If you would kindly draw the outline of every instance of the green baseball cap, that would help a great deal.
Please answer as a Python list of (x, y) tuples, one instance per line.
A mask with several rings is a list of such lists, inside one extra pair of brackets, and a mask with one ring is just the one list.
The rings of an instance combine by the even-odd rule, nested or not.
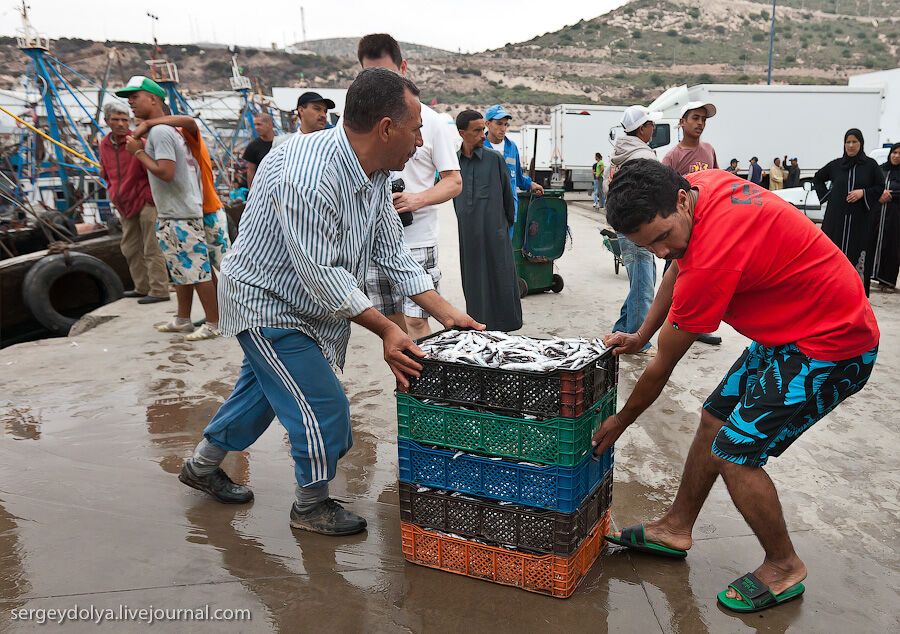
[(129, 94), (140, 91), (145, 91), (164, 99), (166, 98), (166, 92), (159, 84), (147, 77), (143, 76), (132, 76), (129, 80), (125, 87), (115, 92), (115, 95), (121, 97), (127, 97)]

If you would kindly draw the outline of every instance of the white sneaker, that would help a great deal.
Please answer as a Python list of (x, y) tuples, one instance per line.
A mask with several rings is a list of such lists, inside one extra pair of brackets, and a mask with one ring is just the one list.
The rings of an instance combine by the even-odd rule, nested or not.
[(174, 318), (172, 321), (165, 323), (159, 323), (155, 325), (157, 331), (167, 333), (192, 333), (194, 329), (193, 323), (189, 321), (183, 324), (178, 324)]
[(197, 341), (216, 338), (220, 336), (220, 332), (205, 323), (192, 333), (185, 336), (185, 341)]

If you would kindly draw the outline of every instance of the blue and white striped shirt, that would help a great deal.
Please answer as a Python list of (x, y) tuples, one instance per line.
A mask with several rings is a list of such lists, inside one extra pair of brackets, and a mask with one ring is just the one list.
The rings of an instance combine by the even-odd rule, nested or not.
[(392, 204), (387, 172), (378, 172), (370, 179), (364, 172), (341, 124), (334, 128), (307, 135), (297, 135), (269, 152), (258, 168), (247, 206), (241, 218), (239, 237), (224, 258), (219, 284), (220, 328), (224, 335), (234, 335), (253, 327), (295, 328), (314, 339), (331, 365), (343, 368), (350, 331), (349, 319), (373, 306), (363, 290), (370, 260), (378, 265), (406, 297), (434, 289), (431, 276), (417, 264), (404, 244), (402, 223)]

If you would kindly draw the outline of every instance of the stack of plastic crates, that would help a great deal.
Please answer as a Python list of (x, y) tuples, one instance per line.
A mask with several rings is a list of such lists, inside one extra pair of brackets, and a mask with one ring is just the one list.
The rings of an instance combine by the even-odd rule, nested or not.
[(409, 562), (562, 598), (570, 596), (599, 556), (609, 524), (612, 489), (613, 448), (598, 457), (592, 456), (591, 438), (604, 419), (616, 411), (617, 360), (609, 353), (577, 369), (548, 372), (513, 371), (424, 359), (421, 377), (412, 381), (408, 393), (397, 393), (398, 408), (401, 532), (403, 553)]

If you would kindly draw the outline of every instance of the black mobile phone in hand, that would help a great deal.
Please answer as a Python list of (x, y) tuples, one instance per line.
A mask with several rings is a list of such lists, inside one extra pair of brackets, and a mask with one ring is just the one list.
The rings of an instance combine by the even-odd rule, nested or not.
[[(402, 193), (405, 189), (405, 184), (402, 178), (399, 178), (391, 182), (391, 193)], [(399, 214), (403, 226), (410, 226), (413, 222), (413, 212), (403, 212)]]

